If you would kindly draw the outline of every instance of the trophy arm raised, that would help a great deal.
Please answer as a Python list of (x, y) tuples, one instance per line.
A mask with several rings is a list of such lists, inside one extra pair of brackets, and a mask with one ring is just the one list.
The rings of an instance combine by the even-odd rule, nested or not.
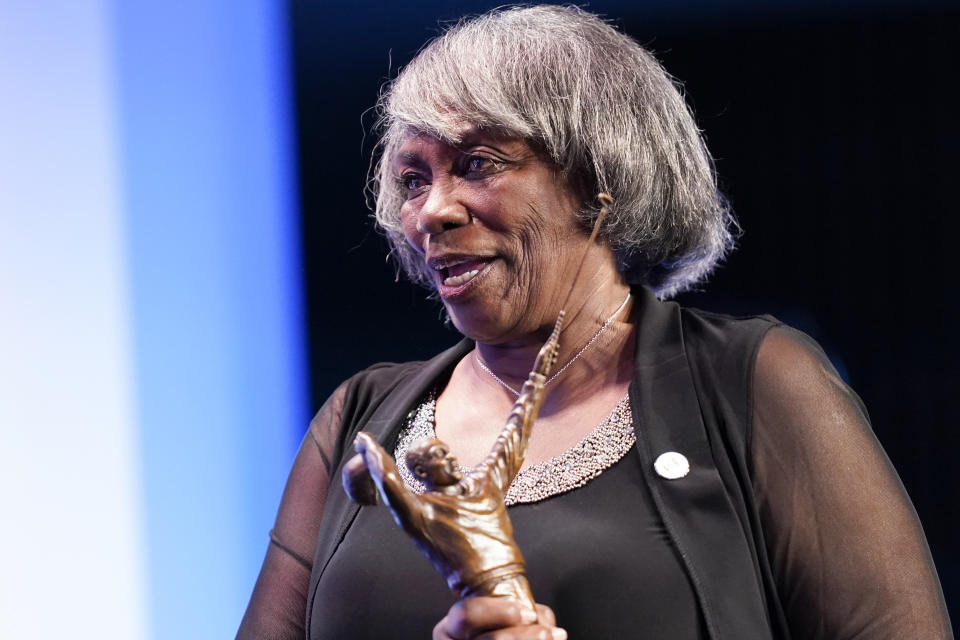
[(522, 466), (528, 441), (545, 396), (545, 385), (550, 371), (556, 361), (559, 349), (559, 336), (565, 312), (561, 311), (551, 335), (539, 351), (532, 370), (524, 383), (501, 432), (488, 455), (477, 469), (485, 472), (504, 494)]

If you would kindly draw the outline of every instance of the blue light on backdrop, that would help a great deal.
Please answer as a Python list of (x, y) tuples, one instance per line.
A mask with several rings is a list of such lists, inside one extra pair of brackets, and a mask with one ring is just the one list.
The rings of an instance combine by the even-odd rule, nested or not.
[(0, 222), (0, 480), (5, 521), (3, 548), (18, 550), (0, 578), (0, 637), (62, 637), (55, 618), (70, 624), (70, 637), (188, 639), (233, 637), (256, 577), (290, 462), (309, 418), (303, 321), (292, 100), (285, 5), (271, 0), (188, 2), (88, 0), (72, 3), (0, 2)]
[(303, 339), (292, 130), (293, 114), (284, 5), (268, 0), (115, 3), (122, 159), (127, 217), (145, 503), (151, 626), (157, 638), (224, 638), (237, 626), (254, 580), (296, 442), (308, 420)]

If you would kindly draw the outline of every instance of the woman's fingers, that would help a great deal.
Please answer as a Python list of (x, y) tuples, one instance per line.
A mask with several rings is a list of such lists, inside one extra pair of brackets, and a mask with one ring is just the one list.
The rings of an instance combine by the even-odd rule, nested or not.
[(457, 602), (450, 610), (445, 618), (434, 628), (433, 640), (566, 640), (567, 634), (562, 630), (554, 627), (555, 619), (553, 612), (549, 608), (542, 605), (537, 605), (539, 619), (538, 624), (532, 624), (534, 617), (530, 611), (511, 598), (487, 597), (476, 597)]
[(551, 608), (538, 603), (536, 605), (538, 617), (538, 623), (550, 627), (556, 627), (556, 622), (555, 615)]
[(449, 611), (447, 617), (447, 631), (454, 640), (469, 640), (476, 637), (480, 632), (530, 624), (535, 621), (535, 614), (512, 599), (496, 597), (475, 597), (458, 601)]

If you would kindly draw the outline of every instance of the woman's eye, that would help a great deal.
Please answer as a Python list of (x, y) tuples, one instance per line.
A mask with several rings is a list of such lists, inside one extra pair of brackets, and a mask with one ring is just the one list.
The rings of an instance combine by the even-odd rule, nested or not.
[(489, 157), (476, 155), (470, 155), (465, 157), (464, 166), (464, 175), (467, 177), (482, 177), (496, 171), (499, 165), (496, 161)]
[(401, 175), (398, 180), (403, 189), (408, 192), (408, 195), (414, 195), (422, 189), (426, 184), (426, 180), (421, 175), (414, 173), (407, 173)]

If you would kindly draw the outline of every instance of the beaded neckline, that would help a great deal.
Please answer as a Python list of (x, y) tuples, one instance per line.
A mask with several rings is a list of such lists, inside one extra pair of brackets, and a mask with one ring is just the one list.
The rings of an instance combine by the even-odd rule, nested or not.
[[(623, 458), (636, 442), (629, 400), (626, 395), (602, 422), (574, 446), (557, 456), (521, 470), (510, 486), (504, 498), (506, 505), (536, 502), (581, 487)], [(426, 486), (408, 470), (404, 461), (407, 450), (416, 442), (427, 437), (435, 437), (435, 397), (433, 393), (416, 409), (409, 414), (407, 425), (400, 435), (394, 454), (399, 472), (405, 484), (416, 493), (423, 493)]]

